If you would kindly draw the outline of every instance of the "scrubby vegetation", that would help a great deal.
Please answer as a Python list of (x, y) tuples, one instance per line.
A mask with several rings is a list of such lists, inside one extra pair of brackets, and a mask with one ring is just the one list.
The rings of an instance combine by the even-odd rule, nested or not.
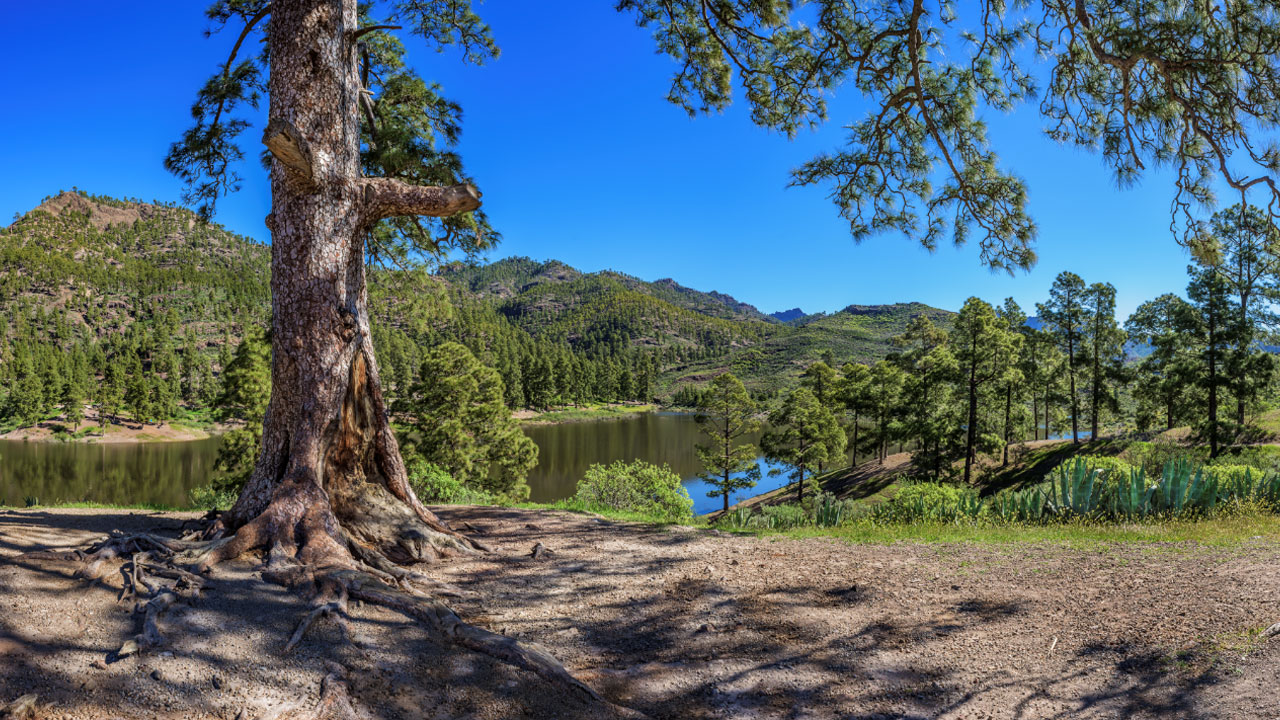
[(825, 492), (807, 504), (765, 505), (756, 512), (749, 508), (739, 508), (721, 516), (718, 521), (727, 528), (780, 530), (801, 527), (832, 527), (861, 524), (875, 526), (950, 524), (980, 526), (1082, 524), (1114, 525), (1132, 523), (1202, 520), (1224, 515), (1280, 514), (1280, 473), (1242, 464), (1201, 465), (1186, 457), (1167, 461), (1160, 474), (1151, 478), (1143, 467), (1135, 467), (1115, 457), (1081, 457), (1059, 466), (1048, 481), (1034, 487), (1006, 490), (984, 496), (975, 488), (935, 482), (903, 480), (891, 499), (875, 502), (842, 501)]

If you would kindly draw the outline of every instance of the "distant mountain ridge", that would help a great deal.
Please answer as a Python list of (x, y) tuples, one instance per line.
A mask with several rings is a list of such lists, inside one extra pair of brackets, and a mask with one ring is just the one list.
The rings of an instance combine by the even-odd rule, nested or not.
[(484, 265), (453, 264), (442, 267), (436, 275), (460, 290), (470, 292), (534, 336), (588, 345), (594, 337), (621, 332), (635, 346), (654, 348), (670, 345), (716, 347), (709, 357), (694, 357), (667, 369), (661, 379), (665, 387), (705, 381), (724, 370), (732, 370), (753, 387), (778, 389), (792, 385), (806, 366), (831, 351), (839, 364), (851, 361), (871, 362), (892, 352), (892, 338), (902, 333), (914, 316), (925, 315), (944, 328), (949, 327), (954, 313), (919, 303), (876, 305), (852, 304), (838, 312), (807, 315), (800, 311), (783, 313), (789, 320), (761, 313), (757, 308), (723, 293), (695, 291), (668, 278), (651, 282), (611, 270), (585, 273), (556, 260), (540, 261), (516, 256)]
[(788, 322), (805, 317), (806, 313), (798, 307), (776, 312), (770, 314), (771, 317), (782, 322)]

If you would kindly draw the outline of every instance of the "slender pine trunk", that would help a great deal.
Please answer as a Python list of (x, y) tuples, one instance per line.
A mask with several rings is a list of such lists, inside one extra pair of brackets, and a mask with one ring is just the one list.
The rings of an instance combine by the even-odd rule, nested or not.
[(1002, 467), (1008, 466), (1008, 450), (1011, 437), (1011, 420), (1012, 398), (1012, 384), (1006, 385), (1006, 401), (1004, 417), (1004, 446), (1002, 456)]
[(1078, 431), (1079, 399), (1077, 394), (1075, 364), (1074, 339), (1073, 332), (1069, 329), (1068, 336), (1068, 357), (1070, 388), (1070, 393), (1071, 397), (1070, 401), (1073, 444), (1079, 444)]
[(971, 356), (968, 383), (968, 407), (964, 472), (963, 480), (966, 485), (970, 484), (976, 436), (977, 396), (976, 362), (977, 352), (977, 341), (976, 334), (971, 342)]

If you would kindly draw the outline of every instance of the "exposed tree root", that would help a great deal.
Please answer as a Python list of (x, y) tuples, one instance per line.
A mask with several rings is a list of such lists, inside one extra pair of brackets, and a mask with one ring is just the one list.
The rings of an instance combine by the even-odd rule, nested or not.
[(28, 694), (20, 697), (6, 705), (0, 706), (0, 718), (7, 720), (33, 720), (36, 716), (36, 703), (39, 697), (35, 694)]
[[(108, 565), (117, 562), (123, 582), (119, 600), (136, 602), (135, 611), (142, 615), (140, 631), (115, 653), (118, 658), (147, 652), (165, 643), (159, 625), (160, 616), (175, 605), (197, 601), (206, 581), (201, 574), (222, 563), (263, 547), (268, 538), (274, 540), (267, 548), (262, 578), (296, 590), (311, 599), (311, 606), (281, 650), (293, 652), (313, 624), (325, 618), (337, 622), (348, 642), (353, 641), (348, 621), (348, 601), (354, 599), (393, 610), (421, 623), (437, 640), (489, 656), (530, 672), (545, 681), (590, 702), (608, 704), (593, 689), (572, 675), (546, 649), (465, 623), (439, 596), (464, 596), (465, 592), (393, 562), (381, 549), (363, 543), (340, 527), (336, 533), (301, 531), (309, 526), (305, 510), (303, 520), (291, 524), (288, 532), (259, 518), (233, 534), (205, 540), (186, 539), (215, 535), (202, 529), (177, 540), (149, 533), (112, 535), (84, 550), (29, 553), (28, 558), (51, 558), (82, 563), (78, 575), (95, 580), (103, 575)], [(363, 718), (349, 701), (341, 673), (330, 673), (317, 718)], [(403, 560), (414, 555), (416, 537), (396, 544)]]
[(346, 682), (346, 676), (345, 669), (335, 663), (328, 663), (329, 672), (322, 681), (322, 685), (320, 701), (314, 716), (314, 720), (369, 720), (370, 715), (352, 702)]
[(116, 654), (117, 658), (121, 658), (158, 647), (163, 644), (164, 640), (158, 628), (157, 622), (159, 615), (173, 605), (178, 600), (178, 596), (172, 592), (165, 591), (155, 596), (142, 607), (143, 619), (141, 632), (134, 637), (125, 641)]

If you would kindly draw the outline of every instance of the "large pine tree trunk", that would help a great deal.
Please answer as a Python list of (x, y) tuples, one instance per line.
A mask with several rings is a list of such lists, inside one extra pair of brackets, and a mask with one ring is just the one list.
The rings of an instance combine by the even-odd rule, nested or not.
[(473, 544), (446, 528), (413, 494), (388, 418), (373, 352), (367, 307), (364, 237), (379, 219), (402, 214), (445, 215), (478, 207), (477, 194), (470, 188), (428, 188), (361, 176), (357, 98), (361, 90), (354, 37), (357, 21), (356, 0), (276, 0), (267, 31), (271, 51), (269, 125), (263, 139), (272, 153), (272, 212), (267, 221), (272, 233), (272, 395), (265, 418), (261, 453), (249, 483), (224, 521), (227, 530), (239, 530), (222, 554), (230, 556), (254, 547), (279, 548), (303, 562), (357, 555), (371, 549), (392, 562), (427, 560), (446, 548), (469, 549)]

